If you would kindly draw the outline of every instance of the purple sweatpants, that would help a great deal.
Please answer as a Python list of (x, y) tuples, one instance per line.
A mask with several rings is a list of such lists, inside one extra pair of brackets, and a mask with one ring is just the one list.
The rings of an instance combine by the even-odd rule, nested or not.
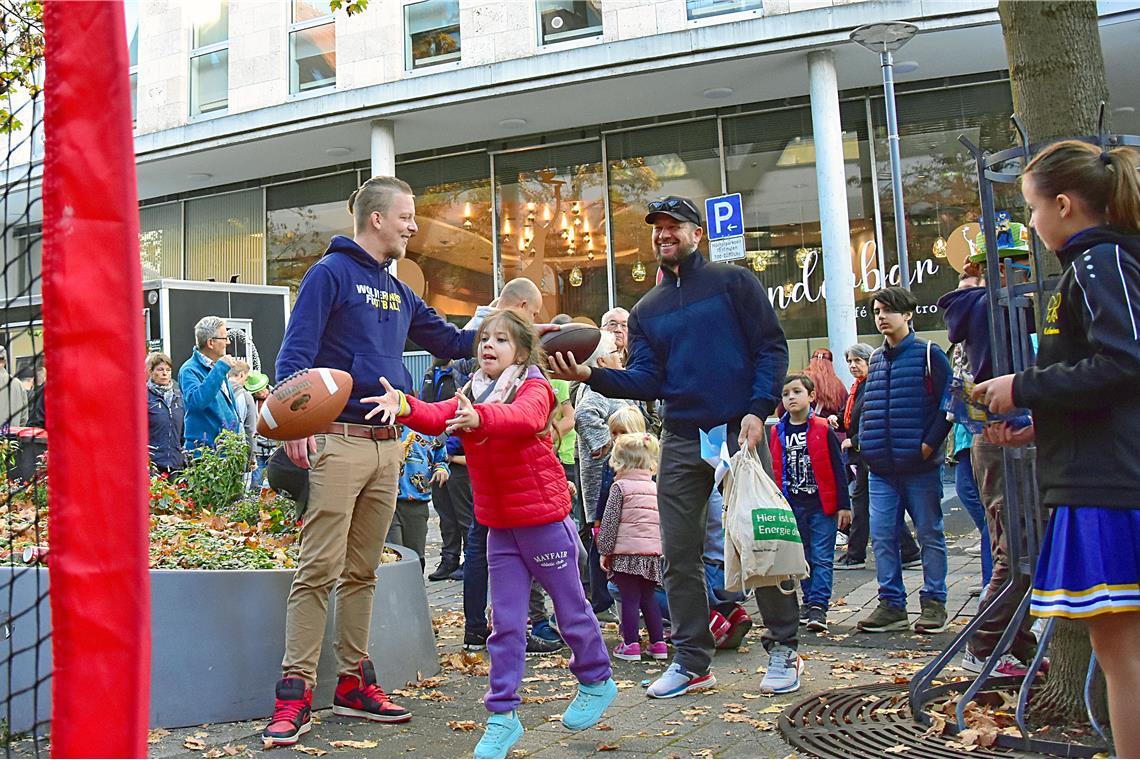
[(621, 597), (621, 631), (625, 645), (640, 642), (640, 617), (644, 617), (650, 643), (654, 643), (664, 641), (662, 612), (656, 598), (654, 582), (644, 577), (615, 571), (611, 578), (619, 590)]
[(578, 573), (576, 528), (569, 517), (559, 522), (524, 528), (488, 530), (487, 555), (492, 611), (492, 632), (487, 643), (490, 660), (489, 688), (484, 699), (485, 706), (491, 713), (506, 713), (515, 709), (521, 702), (518, 692), (525, 669), (528, 601), (532, 577), (541, 584), (552, 600), (560, 634), (573, 651), (569, 667), (581, 684), (593, 684), (610, 678), (612, 673), (609, 658), (597, 620), (586, 598)]

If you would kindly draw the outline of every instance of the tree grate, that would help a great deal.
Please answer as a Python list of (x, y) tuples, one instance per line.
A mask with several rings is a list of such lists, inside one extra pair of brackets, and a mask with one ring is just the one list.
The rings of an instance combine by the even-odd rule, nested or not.
[(906, 688), (909, 684), (875, 684), (820, 692), (788, 708), (778, 719), (779, 730), (788, 742), (798, 749), (815, 756), (826, 758), (915, 758), (1018, 757), (1023, 756), (1014, 750), (1000, 747), (976, 748), (968, 751), (951, 746), (954, 736), (925, 736), (927, 727), (916, 722), (911, 715)]

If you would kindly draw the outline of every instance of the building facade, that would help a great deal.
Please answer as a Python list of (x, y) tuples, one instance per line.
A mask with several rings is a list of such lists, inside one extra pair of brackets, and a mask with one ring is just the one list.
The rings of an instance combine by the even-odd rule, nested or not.
[[(958, 281), (951, 254), (963, 225), (978, 219), (976, 175), (959, 135), (992, 152), (1014, 145), (1011, 98), (996, 3), (991, 0), (865, 2), (836, 0), (374, 0), (351, 18), (320, 0), (144, 0), (127, 4), (140, 198), (140, 246), (144, 270), (155, 276), (295, 286), (334, 234), (352, 233), (345, 199), (369, 175), (395, 173), (415, 188), (420, 230), (396, 272), (442, 314), (462, 322), (513, 276), (530, 276), (544, 291), (547, 316), (562, 312), (595, 320), (612, 305), (631, 307), (653, 284), (657, 268), (643, 216), (646, 202), (671, 193), (697, 199), (739, 191), (743, 199), (746, 257), (739, 261), (763, 282), (789, 334), (793, 367), (804, 365), (813, 348), (829, 345), (838, 355), (856, 335), (874, 334), (867, 293), (899, 280), (879, 57), (848, 40), (851, 29), (872, 21), (905, 19), (921, 32), (896, 54), (897, 104), (909, 257), (921, 331), (942, 329), (934, 301)], [(1139, 133), (1140, 61), (1131, 51), (1140, 30), (1140, 2), (1100, 3), (1101, 31), (1117, 131)], [(852, 293), (854, 329), (829, 332), (825, 294)], [(12, 237), (35, 250), (38, 228), (34, 218), (12, 226)], [(839, 146), (829, 166), (816, 165), (816, 144)], [(1012, 192), (998, 202), (1018, 216), (1021, 202)], [(36, 275), (34, 256), (9, 287)]]

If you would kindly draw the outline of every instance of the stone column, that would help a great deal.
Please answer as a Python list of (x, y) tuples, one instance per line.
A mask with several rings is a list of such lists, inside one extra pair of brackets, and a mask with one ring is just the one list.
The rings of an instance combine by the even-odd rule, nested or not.
[(811, 108), (823, 255), (828, 341), (834, 357), (836, 373), (848, 385), (852, 380), (843, 358), (845, 350), (857, 340), (849, 223), (842, 135), (834, 54), (830, 49), (808, 52)]
[(391, 120), (377, 120), (371, 121), (371, 176), (394, 176), (395, 170), (394, 124)]

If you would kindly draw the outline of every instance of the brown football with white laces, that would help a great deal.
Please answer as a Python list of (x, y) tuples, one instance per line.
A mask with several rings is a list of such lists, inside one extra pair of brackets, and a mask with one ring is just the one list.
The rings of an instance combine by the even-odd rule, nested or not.
[(262, 405), (257, 422), (257, 432), (267, 438), (283, 441), (301, 439), (320, 432), (338, 417), (344, 409), (351, 395), (353, 384), (351, 374), (342, 370), (326, 368), (315, 368), (300, 371), (286, 378), (276, 385)]

